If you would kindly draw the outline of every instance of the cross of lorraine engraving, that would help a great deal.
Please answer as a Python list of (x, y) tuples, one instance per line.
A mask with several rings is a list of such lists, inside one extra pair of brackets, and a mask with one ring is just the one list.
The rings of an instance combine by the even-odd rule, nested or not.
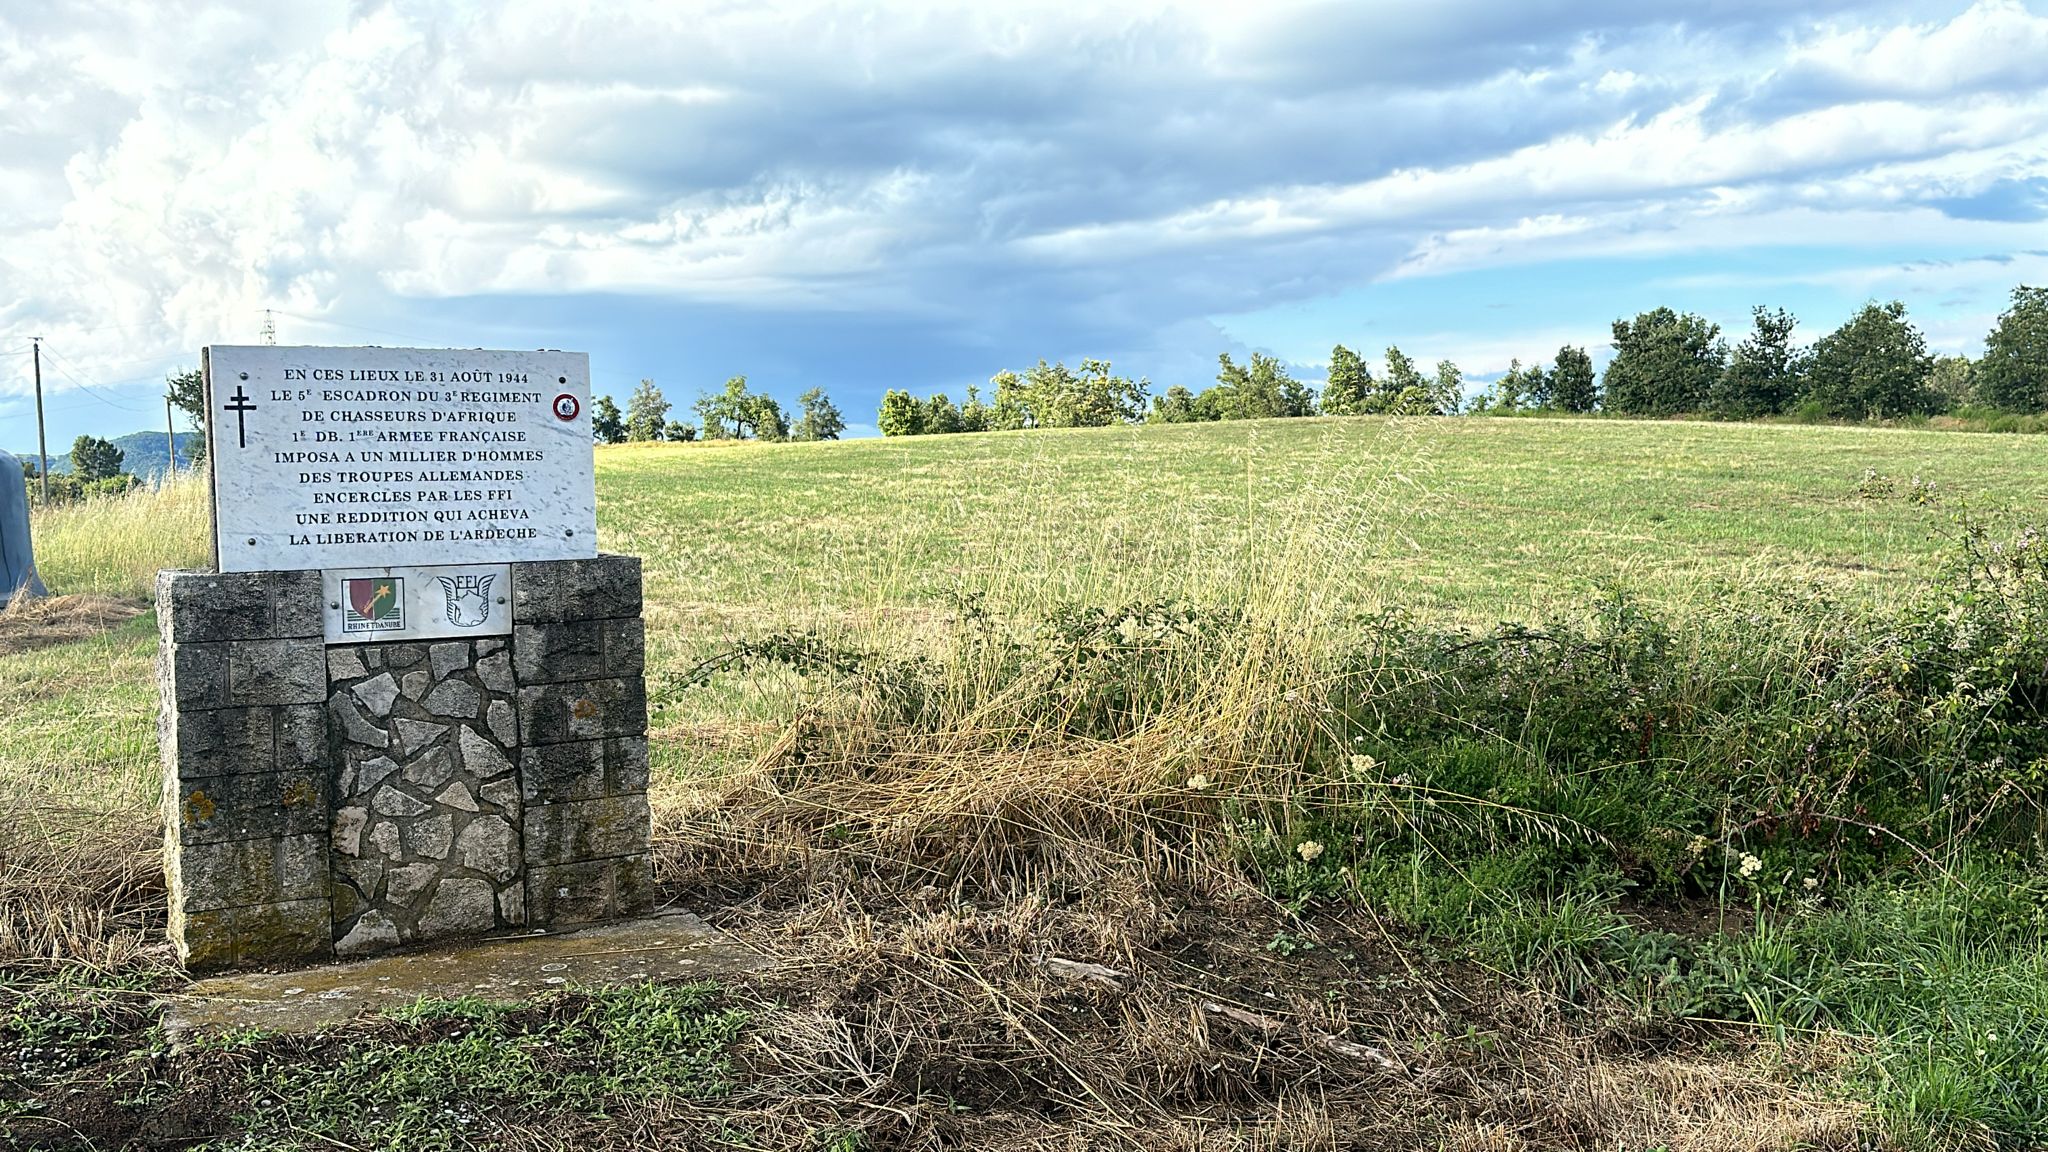
[(224, 405), (224, 410), (236, 413), (238, 418), (238, 447), (246, 449), (246, 414), (255, 409), (255, 404), (246, 396), (242, 386), (238, 385), (230, 403)]

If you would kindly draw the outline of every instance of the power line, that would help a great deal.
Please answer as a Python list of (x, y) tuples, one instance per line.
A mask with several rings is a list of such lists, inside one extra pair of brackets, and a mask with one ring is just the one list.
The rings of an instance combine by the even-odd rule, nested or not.
[(64, 365), (68, 363), (68, 358), (59, 357), (53, 350), (49, 350), (53, 365), (67, 378), (96, 399), (110, 407), (129, 412), (140, 412), (140, 409), (118, 403), (101, 394), (94, 386), (81, 379)]
[(338, 321), (326, 318), (301, 314), (283, 310), (265, 310), (284, 316), (316, 324), (388, 336), (411, 342), (432, 343), (417, 335), (397, 332)]

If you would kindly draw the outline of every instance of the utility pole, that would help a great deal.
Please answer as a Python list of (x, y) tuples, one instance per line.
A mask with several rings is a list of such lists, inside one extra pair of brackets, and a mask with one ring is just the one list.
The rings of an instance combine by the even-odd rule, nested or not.
[(174, 478), (176, 466), (175, 436), (172, 415), (171, 396), (167, 393), (165, 398), (167, 443), (167, 468), (164, 477), (165, 484)]
[(46, 440), (40, 366), (40, 337), (32, 337), (34, 376), (37, 411), (39, 455), (41, 461), (39, 479), (42, 502), (47, 506), (49, 497), (48, 490), (49, 465)]

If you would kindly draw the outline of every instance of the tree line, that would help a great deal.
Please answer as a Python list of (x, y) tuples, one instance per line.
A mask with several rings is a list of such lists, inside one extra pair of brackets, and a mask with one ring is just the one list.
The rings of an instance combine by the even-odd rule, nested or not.
[[(124, 471), (125, 452), (109, 440), (82, 434), (75, 439), (70, 452), (71, 471), (67, 474), (54, 472), (49, 476), (48, 499), (51, 504), (66, 503), (89, 497), (117, 495), (140, 485), (140, 478)], [(32, 502), (42, 500), (41, 472), (35, 459), (22, 459), (21, 466)]]
[(1987, 337), (1982, 357), (1934, 357), (1900, 301), (1867, 304), (1842, 325), (1804, 348), (1793, 343), (1797, 319), (1785, 309), (1753, 308), (1751, 330), (1731, 347), (1719, 326), (1696, 314), (1661, 307), (1612, 323), (1613, 358), (1600, 374), (1585, 347), (1564, 345), (1545, 363), (1516, 361), (1481, 393), (1467, 399), (1461, 369), (1446, 358), (1429, 374), (1397, 346), (1387, 347), (1381, 375), (1342, 343), (1334, 347), (1321, 391), (1294, 379), (1276, 358), (1254, 352), (1243, 365), (1222, 354), (1215, 384), (1198, 393), (1178, 384), (1152, 396), (1149, 380), (1116, 376), (1107, 360), (1084, 359), (1078, 371), (1043, 361), (1021, 374), (1005, 370), (991, 379), (992, 399), (970, 385), (964, 405), (941, 392), (922, 400), (901, 389), (885, 392), (877, 419), (882, 433), (891, 436), (1144, 422), (1171, 423), (1327, 415), (1553, 412), (1747, 419), (1792, 415), (1821, 419), (1880, 420), (1963, 411), (2028, 414), (2048, 412), (2048, 288), (2020, 286)]
[(800, 414), (792, 424), (780, 403), (769, 395), (751, 391), (744, 375), (731, 377), (720, 392), (702, 392), (692, 406), (702, 426), (669, 419), (672, 406), (652, 379), (642, 379), (630, 397), (623, 413), (609, 396), (599, 396), (592, 405), (593, 438), (600, 443), (714, 440), (816, 441), (838, 439), (847, 427), (842, 414), (821, 388), (811, 388), (798, 398)]

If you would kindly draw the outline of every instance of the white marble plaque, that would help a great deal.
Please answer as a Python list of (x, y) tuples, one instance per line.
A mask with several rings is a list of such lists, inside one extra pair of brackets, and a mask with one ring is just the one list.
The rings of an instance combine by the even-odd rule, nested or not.
[(512, 632), (510, 565), (477, 566), (411, 566), (324, 570), (325, 640), (331, 644), (502, 635)]
[(205, 356), (218, 571), (365, 568), (587, 558), (597, 555), (588, 358), (583, 353), (379, 348), (212, 346)]

